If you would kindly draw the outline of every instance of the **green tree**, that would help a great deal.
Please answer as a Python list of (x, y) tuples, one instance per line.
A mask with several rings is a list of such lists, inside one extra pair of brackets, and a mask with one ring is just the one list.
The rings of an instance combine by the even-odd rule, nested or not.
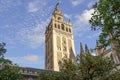
[(72, 80), (76, 79), (76, 75), (78, 75), (76, 73), (78, 69), (76, 63), (72, 63), (74, 62), (70, 59), (65, 59), (67, 58), (63, 59), (62, 66), (62, 68), (60, 72), (61, 75), (60, 75), (62, 78), (62, 80)]
[(116, 65), (108, 58), (103, 58), (99, 56), (93, 56), (89, 54), (85, 54), (87, 55), (81, 55), (76, 58), (78, 58), (76, 62), (77, 63), (73, 63), (70, 59), (67, 59), (63, 60), (63, 64), (62, 64), (63, 66), (60, 72), (56, 72), (51, 74), (51, 73), (48, 72), (40, 73), (39, 78), (38, 80), (119, 80), (120, 78), (120, 73), (118, 70), (117, 72)]
[(4, 49), (5, 43), (0, 43), (0, 58), (3, 58), (6, 51), (5, 47)]
[(0, 80), (23, 80), (23, 78), (21, 74), (19, 72), (19, 68), (15, 65), (12, 63), (13, 62), (9, 60), (4, 58), (4, 55), (6, 51), (5, 47), (5, 43), (0, 43)]
[(76, 80), (76, 74), (77, 66), (74, 64), (76, 63), (74, 63), (69, 59), (63, 59), (62, 66), (62, 68), (60, 72), (50, 72), (52, 71), (44, 72), (40, 72), (39, 77), (39, 79), (37, 80)]
[(120, 51), (120, 0), (98, 0), (100, 1), (96, 3), (93, 7), (94, 9), (94, 13), (93, 13), (90, 21), (89, 21), (92, 26), (91, 27), (92, 30), (99, 30), (97, 29), (101, 30), (101, 34), (99, 36), (99, 42), (101, 47), (105, 47), (111, 45), (112, 49), (115, 49), (115, 51)]
[(117, 77), (120, 76), (116, 74), (114, 70), (116, 70), (116, 65), (113, 63), (115, 62), (113, 62), (108, 58), (103, 58), (100, 56), (93, 56), (89, 54), (83, 55), (83, 53), (80, 57), (82, 58), (80, 60), (78, 59), (80, 62), (80, 64), (78, 64), (79, 69), (77, 70), (79, 70), (78, 77), (79, 75), (78, 79), (81, 80), (107, 80), (111, 79), (112, 80), (116, 80), (110, 75), (117, 75), (113, 77)]
[(23, 80), (23, 78), (21, 74), (20, 75), (19, 70), (16, 66), (15, 68), (15, 65), (7, 65), (3, 68), (5, 69), (0, 70), (0, 80)]

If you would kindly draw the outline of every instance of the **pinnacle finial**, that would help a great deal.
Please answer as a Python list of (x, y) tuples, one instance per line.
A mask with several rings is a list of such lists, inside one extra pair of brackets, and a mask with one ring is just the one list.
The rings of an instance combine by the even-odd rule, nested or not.
[(71, 23), (70, 18), (68, 22), (70, 23), (70, 21)]
[(98, 40), (96, 40), (96, 47), (100, 46), (99, 45)]
[(82, 46), (82, 43), (80, 41), (80, 54), (84, 54), (84, 50)]
[(80, 63), (83, 59), (83, 56), (85, 56), (83, 46), (82, 48), (82, 43), (80, 41), (80, 57), (79, 55), (78, 60), (80, 60)]
[(85, 44), (85, 53), (88, 54), (89, 54), (89, 50), (87, 44)]

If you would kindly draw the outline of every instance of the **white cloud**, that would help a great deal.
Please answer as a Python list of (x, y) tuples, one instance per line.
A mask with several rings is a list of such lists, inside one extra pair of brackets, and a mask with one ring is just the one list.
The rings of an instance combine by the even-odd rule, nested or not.
[(87, 8), (90, 8), (96, 3), (92, 1), (93, 2), (89, 2), (87, 6), (89, 7)]
[(49, 19), (45, 20), (47, 21), (42, 21), (38, 24), (36, 26), (23, 28), (17, 33), (17, 37), (18, 35), (17, 39), (24, 44), (32, 47), (33, 48), (37, 48), (41, 46), (44, 42), (45, 39), (44, 34), (46, 27), (47, 23), (48, 25)]
[(10, 7), (16, 7), (22, 4), (20, 0), (0, 0), (0, 12), (5, 12), (3, 11), (9, 10)]
[(45, 5), (46, 5), (46, 1), (44, 0), (35, 0), (29, 3), (28, 4), (28, 12), (35, 12), (39, 10), (42, 11), (43, 10)]
[(74, 35), (77, 36), (81, 37), (83, 34), (89, 30), (90, 30), (90, 28), (89, 21), (92, 15), (90, 14), (92, 14), (94, 10), (92, 9), (88, 10), (84, 10), (82, 14), (78, 15), (75, 15), (74, 19), (75, 17), (75, 19), (73, 23), (74, 29)]
[(33, 55), (28, 55), (23, 57), (23, 59), (29, 62), (39, 62), (40, 59), (39, 56), (35, 55), (31, 54)]
[(92, 8), (95, 3), (99, 1), (100, 0), (92, 0), (88, 3), (87, 7), (88, 5), (88, 8)]
[(90, 54), (94, 55), (92, 56), (96, 56), (96, 54), (94, 52)]
[[(2, 41), (6, 42), (9, 47), (10, 45), (10, 48), (15, 48), (19, 47), (18, 44), (21, 46), (21, 45), (24, 46), (24, 45), (28, 47), (37, 48), (41, 46), (42, 45), (43, 45), (45, 39), (44, 38), (44, 34), (46, 26), (47, 24), (48, 26), (48, 21), (50, 20), (46, 19), (48, 20), (44, 20), (49, 17), (47, 16), (52, 12), (50, 12), (53, 8), (53, 6), (46, 7), (46, 0), (32, 0), (25, 2), (25, 4), (24, 6), (24, 2), (23, 2), (19, 0), (18, 1), (14, 0), (0, 0), (1, 1), (0, 6), (0, 12), (4, 12), (4, 10), (8, 10), (9, 11), (11, 7), (15, 8), (16, 12), (19, 12), (19, 10), (17, 10), (19, 5), (26, 9), (29, 13), (25, 13), (24, 16), (20, 14), (19, 15), (17, 14), (14, 15), (14, 18), (11, 18), (12, 16), (8, 19), (10, 20), (5, 20), (5, 22), (8, 22), (7, 21), (15, 19), (12, 23), (5, 23), (7, 24), (5, 26), (1, 27), (0, 27), (2, 31), (6, 32), (8, 33), (2, 33), (1, 31), (0, 39), (1, 37)], [(22, 19), (23, 21), (19, 23), (20, 22), (16, 22), (20, 20), (19, 19)], [(12, 5), (16, 6), (16, 7), (12, 7), (14, 6)], [(0, 15), (0, 16), (5, 17), (1, 15)], [(44, 9), (45, 8), (47, 9)], [(15, 24), (12, 24), (13, 23)]]
[(23, 63), (21, 64), (25, 63), (23, 64), (28, 63), (26, 64), (33, 63), (39, 63), (40, 61), (40, 57), (38, 55), (32, 54), (30, 54), (25, 56), (19, 57), (10, 57), (6, 58), (9, 59), (15, 63), (19, 64), (20, 62), (20, 64)]
[(66, 14), (64, 14), (65, 19), (66, 18), (71, 19), (72, 15)]
[(99, 36), (101, 32), (100, 31), (98, 32), (98, 31), (93, 34), (91, 33), (87, 36), (86, 37), (86, 38), (91, 39)]
[(75, 16), (78, 17), (81, 22), (87, 24), (90, 19), (92, 16), (91, 14), (94, 12), (94, 9), (89, 9), (91, 10), (84, 10), (82, 14), (79, 16)]
[(29, 2), (28, 9), (29, 7), (28, 11), (30, 12), (34, 12), (38, 11), (38, 9), (36, 5), (35, 5), (31, 2), (30, 4)]
[[(10, 57), (6, 57), (6, 59), (8, 59), (12, 61), (13, 63), (18, 65), (19, 66), (29, 67), (39, 68), (43, 68), (44, 70), (44, 56), (42, 56), (34, 54), (27, 54), (29, 55), (21, 56), (16, 56), (12, 57), (14, 56)], [(40, 67), (38, 67), (38, 66), (39, 66)]]
[(76, 6), (83, 2), (85, 0), (70, 0), (73, 6)]

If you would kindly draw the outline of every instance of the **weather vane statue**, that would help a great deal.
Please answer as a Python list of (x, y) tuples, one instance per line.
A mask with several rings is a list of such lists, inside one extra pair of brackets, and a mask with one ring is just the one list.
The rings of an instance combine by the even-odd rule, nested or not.
[(59, 4), (59, 1), (56, 5), (57, 8)]

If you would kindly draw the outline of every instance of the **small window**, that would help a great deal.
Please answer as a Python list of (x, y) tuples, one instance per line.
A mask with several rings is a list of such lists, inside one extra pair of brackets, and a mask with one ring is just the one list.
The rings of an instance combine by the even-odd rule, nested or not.
[(71, 29), (69, 29), (70, 34), (71, 33)]
[(60, 16), (59, 18), (58, 16), (58, 20), (61, 20)]
[(68, 32), (68, 28), (66, 28), (67, 33)]
[(60, 29), (60, 25), (58, 25), (58, 29)]
[(64, 24), (61, 24), (62, 30), (64, 30)]
[(54, 25), (56, 29), (57, 27), (56, 23), (55, 25)]

